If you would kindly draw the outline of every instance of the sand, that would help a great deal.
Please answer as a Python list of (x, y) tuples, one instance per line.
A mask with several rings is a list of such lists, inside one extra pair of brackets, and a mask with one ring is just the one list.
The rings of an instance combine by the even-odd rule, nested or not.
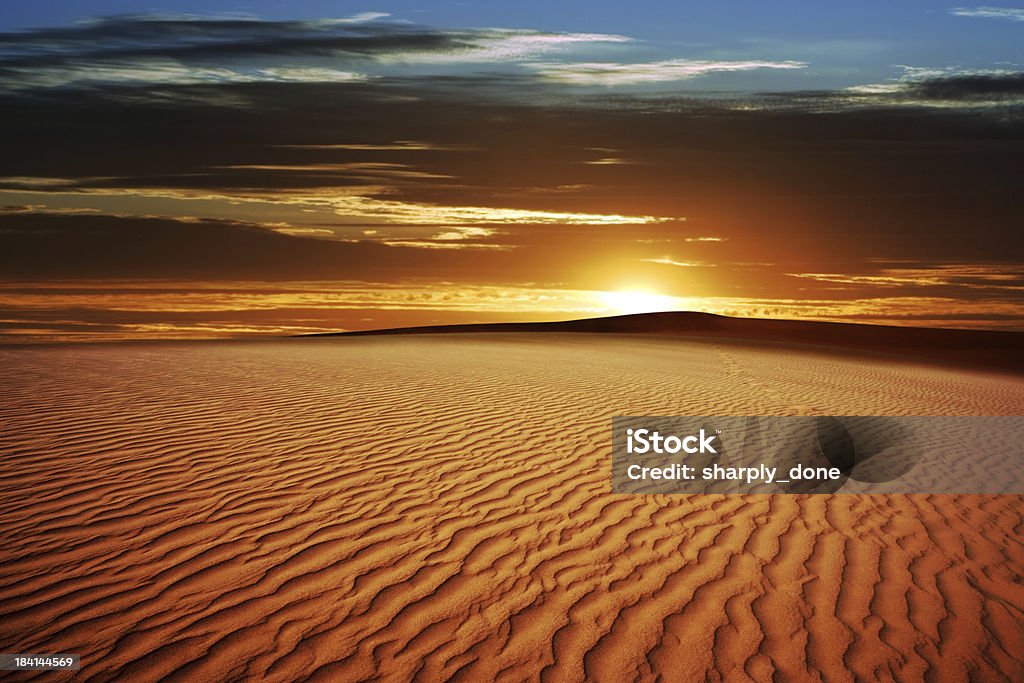
[(0, 524), (0, 652), (80, 652), (83, 679), (208, 681), (230, 678), (341, 680), (670, 680), (1024, 680), (1024, 500), (1019, 496), (664, 496), (623, 496), (609, 493), (610, 419), (613, 414), (765, 414), (1011, 415), (1024, 413), (1024, 377), (785, 347), (635, 335), (523, 333), (303, 339), (257, 342), (108, 345), (2, 349)]

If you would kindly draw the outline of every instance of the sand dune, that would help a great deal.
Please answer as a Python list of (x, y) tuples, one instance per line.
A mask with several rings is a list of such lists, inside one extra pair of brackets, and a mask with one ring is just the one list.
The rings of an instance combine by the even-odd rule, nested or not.
[(573, 332), (685, 336), (689, 338), (706, 338), (762, 344), (778, 343), (881, 354), (977, 369), (993, 369), (1024, 374), (1024, 332), (1015, 331), (923, 328), (794, 320), (739, 318), (699, 312), (673, 311), (549, 322), (486, 323), (414, 327), (305, 335), (311, 337), (509, 332)]
[(6, 474), (0, 483), (0, 651), (81, 653), (87, 680), (409, 680), (772, 680), (1024, 680), (1024, 505), (1020, 496), (624, 496), (609, 492), (610, 417), (614, 414), (1014, 415), (1024, 413), (1024, 377), (716, 340), (551, 332), (330, 338), (276, 341), (2, 349), (4, 402), (0, 405), (0, 447)]

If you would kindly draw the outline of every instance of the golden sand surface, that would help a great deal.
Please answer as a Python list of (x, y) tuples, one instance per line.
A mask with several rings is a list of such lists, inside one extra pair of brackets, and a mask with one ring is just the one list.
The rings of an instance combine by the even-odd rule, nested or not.
[(0, 456), (0, 652), (81, 653), (81, 680), (417, 680), (684, 681), (1024, 680), (1024, 499), (1020, 496), (880, 495), (614, 496), (610, 483), (611, 415), (1014, 415), (1024, 413), (1024, 378), (777, 345), (625, 335), (523, 333), (301, 339), (260, 342), (136, 344), (1, 349)]

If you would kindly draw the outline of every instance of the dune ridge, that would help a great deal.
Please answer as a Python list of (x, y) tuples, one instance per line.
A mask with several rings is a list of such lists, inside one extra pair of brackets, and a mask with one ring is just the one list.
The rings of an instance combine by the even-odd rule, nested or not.
[(1024, 382), (1019, 376), (966, 372), (721, 341), (610, 335), (517, 334), (356, 337), (271, 342), (3, 349), (5, 402), (0, 407), (0, 447), (8, 476), (0, 481), (0, 650), (81, 652), (84, 680), (488, 680), (614, 681), (631, 680), (1024, 680), (1024, 507), (1019, 496), (626, 496), (610, 494), (608, 458), (611, 414), (1022, 414)]
[(609, 334), (677, 335), (696, 338), (709, 337), (754, 343), (821, 346), (829, 350), (847, 350), (888, 354), (946, 365), (954, 364), (963, 366), (1024, 373), (1024, 332), (996, 330), (981, 330), (911, 327), (778, 319), (741, 318), (699, 312), (671, 311), (547, 322), (485, 323), (412, 327), (309, 334), (300, 336), (313, 337), (426, 334), (540, 332), (579, 332)]

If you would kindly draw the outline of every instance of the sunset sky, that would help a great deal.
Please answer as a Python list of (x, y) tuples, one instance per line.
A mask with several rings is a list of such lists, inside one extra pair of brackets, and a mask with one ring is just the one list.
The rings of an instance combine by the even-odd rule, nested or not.
[(443, 323), (563, 319), (652, 310), (699, 310), (725, 314), (932, 326), (1024, 329), (1024, 6), (962, 6), (922, 2), (799, 3), (553, 2), (174, 2), (174, 8), (133, 0), (99, 1), (6, 2), (0, 18), (0, 100), (4, 141), (0, 164), (0, 335), (7, 341), (206, 337), (250, 333), (282, 334)]

